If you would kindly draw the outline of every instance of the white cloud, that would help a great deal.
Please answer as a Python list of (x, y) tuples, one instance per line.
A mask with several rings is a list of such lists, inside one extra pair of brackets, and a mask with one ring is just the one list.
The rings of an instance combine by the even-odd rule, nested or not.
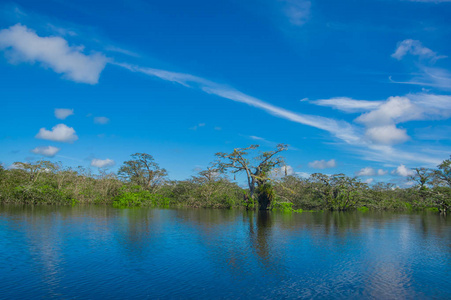
[(369, 167), (364, 167), (366, 168), (362, 168), (360, 171), (356, 172), (356, 176), (373, 176), (377, 173), (376, 172), (373, 168)]
[(108, 46), (104, 49), (107, 51), (115, 52), (127, 55), (133, 57), (140, 57), (140, 55), (134, 52), (118, 47), (110, 45), (111, 46)]
[(309, 167), (317, 169), (321, 169), (332, 168), (336, 167), (336, 163), (335, 159), (332, 159), (328, 161), (324, 160), (318, 160), (308, 163)]
[(0, 30), (0, 49), (5, 51), (6, 55), (11, 63), (26, 62), (32, 63), (39, 62), (45, 67), (52, 68), (56, 73), (63, 74), (68, 79), (78, 82), (92, 84), (96, 84), (103, 69), (109, 60), (102, 54), (94, 52), (88, 55), (83, 53), (84, 46), (69, 46), (67, 41), (63, 38), (55, 36), (45, 37), (38, 36), (36, 32), (20, 24), (17, 24), (6, 29)]
[(67, 118), (69, 116), (74, 114), (74, 110), (72, 109), (65, 109), (59, 108), (61, 109), (56, 108), (54, 112), (56, 118), (63, 120)]
[(75, 133), (75, 130), (71, 127), (69, 127), (64, 124), (59, 124), (55, 126), (54, 126), (51, 131), (44, 128), (41, 128), (38, 133), (35, 137), (41, 139), (49, 140), (53, 141), (64, 142), (72, 143), (78, 139), (78, 137)]
[(421, 59), (430, 59), (434, 61), (441, 58), (445, 58), (447, 56), (438, 56), (435, 52), (428, 48), (423, 46), (421, 42), (417, 40), (407, 39), (397, 44), (397, 48), (391, 56), (396, 59), (400, 60), (408, 53), (412, 55), (417, 56)]
[(103, 160), (101, 159), (92, 159), (91, 162), (91, 166), (101, 168), (113, 166), (115, 164), (114, 160), (108, 159), (108, 158)]
[(36, 147), (35, 149), (31, 150), (31, 152), (48, 157), (54, 157), (60, 150), (61, 149), (53, 146), (42, 146), (40, 147)]
[(365, 180), (364, 183), (370, 184), (375, 180), (373, 178), (369, 178)]
[(355, 120), (368, 126), (375, 126), (388, 125), (414, 119), (418, 119), (420, 117), (421, 111), (411, 103), (410, 99), (406, 97), (390, 97), (386, 102), (382, 104), (376, 109), (368, 113), (365, 113)]
[[(243, 93), (229, 86), (221, 84), (193, 75), (131, 65), (123, 63), (111, 62), (114, 64), (133, 72), (138, 72), (176, 83), (188, 88), (196, 88), (213, 95), (252, 106), (262, 110), (270, 114), (283, 119), (327, 131), (334, 136), (349, 145), (354, 146), (353, 151), (363, 154), (366, 159), (377, 161), (403, 162), (408, 161), (419, 161), (436, 165), (438, 161), (435, 157), (422, 155), (417, 152), (413, 153), (394, 148), (389, 145), (379, 144), (369, 139), (373, 137), (383, 142), (400, 142), (400, 135), (398, 131), (396, 138), (383, 138), (375, 132), (371, 132), (366, 136), (361, 128), (344, 121), (313, 115), (302, 114), (284, 109), (258, 99)], [(397, 118), (401, 120), (405, 121), (409, 118)], [(384, 125), (393, 125), (393, 122)]]
[(414, 175), (414, 171), (410, 169), (408, 169), (405, 165), (401, 164), (395, 169), (391, 172), (393, 174), (405, 177)]
[(416, 120), (436, 120), (449, 118), (451, 115), (451, 96), (443, 95), (438, 95), (419, 93), (421, 94), (412, 94), (402, 97), (390, 97), (376, 109), (357, 117), (356, 121), (365, 125), (367, 129), (365, 135), (372, 143), (389, 145), (402, 143), (410, 139), (405, 130), (397, 128), (395, 124)]
[(380, 169), (376, 170), (370, 167), (366, 167), (364, 168), (363, 168), (354, 174), (357, 176), (382, 176), (387, 174), (389, 172), (382, 169)]
[(327, 106), (336, 109), (351, 113), (356, 112), (360, 112), (372, 110), (378, 108), (384, 101), (374, 101), (360, 100), (356, 100), (346, 97), (335, 97), (337, 98), (326, 99), (322, 99), (309, 102), (321, 106)]
[(302, 178), (308, 178), (312, 175), (310, 173), (304, 172), (296, 172), (295, 174)]
[(382, 169), (378, 169), (377, 171), (377, 175), (382, 176), (387, 174), (389, 172), (387, 171)]
[(95, 117), (94, 119), (94, 123), (98, 124), (102, 124), (102, 125), (106, 124), (110, 121), (109, 118), (105, 117)]
[(445, 90), (451, 90), (451, 73), (447, 70), (435, 67), (431, 67), (437, 60), (448, 57), (443, 55), (439, 55), (430, 49), (425, 47), (418, 40), (405, 40), (397, 44), (398, 46), (396, 50), (391, 56), (399, 60), (405, 57), (408, 53), (418, 57), (420, 61), (415, 63), (415, 65), (418, 69), (418, 71), (411, 74), (413, 77), (409, 80), (392, 80), (391, 75), (389, 78), (391, 82), (396, 83), (433, 87)]
[(133, 72), (138, 72), (180, 84), (186, 87), (194, 88), (198, 88), (207, 93), (218, 96), (223, 98), (242, 103), (261, 109), (273, 115), (287, 120), (325, 130), (348, 143), (357, 144), (361, 142), (354, 129), (349, 123), (319, 116), (302, 114), (293, 112), (273, 105), (243, 93), (229, 86), (218, 84), (209, 80), (189, 74), (179, 73), (150, 68), (144, 68), (127, 64), (119, 63), (113, 63), (116, 65), (127, 69)]
[(289, 165), (285, 165), (287, 166), (283, 166), (273, 169), (271, 172), (271, 177), (275, 178), (279, 178), (295, 174), (293, 167)]
[(388, 125), (384, 126), (379, 126), (368, 128), (366, 131), (365, 136), (369, 138), (373, 142), (379, 144), (391, 145), (403, 143), (410, 139), (410, 138), (407, 134), (405, 129), (400, 129), (393, 125)]
[(291, 24), (297, 26), (301, 26), (305, 24), (309, 19), (311, 6), (311, 2), (307, 0), (281, 0), (284, 4), (283, 8), (283, 12), (286, 16)]

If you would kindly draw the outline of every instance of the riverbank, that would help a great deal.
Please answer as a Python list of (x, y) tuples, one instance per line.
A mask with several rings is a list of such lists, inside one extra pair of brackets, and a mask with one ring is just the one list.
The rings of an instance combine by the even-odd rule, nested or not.
[[(270, 202), (267, 208), (289, 212), (316, 211), (382, 210), (397, 211), (418, 211), (425, 210), (445, 213), (451, 210), (451, 188), (445, 184), (447, 180), (422, 181), (422, 185), (413, 185), (402, 188), (390, 183), (377, 183), (370, 186), (356, 178), (351, 178), (343, 174), (329, 175), (316, 173), (307, 178), (303, 178), (293, 175), (265, 179), (266, 183), (256, 190), (252, 198), (249, 190), (232, 181), (224, 174), (202, 171), (198, 175), (186, 180), (177, 181), (161, 178), (152, 185), (140, 185), (132, 179), (125, 180), (114, 173), (101, 172), (97, 176), (84, 168), (72, 169), (48, 162), (40, 162), (35, 164), (21, 163), (22, 168), (0, 169), (0, 203), (10, 203), (34, 205), (63, 205), (94, 204), (111, 205), (115, 207), (183, 207), (254, 210), (259, 208), (260, 193), (264, 193), (264, 198)], [(417, 174), (428, 174), (429, 178), (436, 173), (423, 170)], [(449, 164), (442, 170), (444, 175), (449, 169)]]

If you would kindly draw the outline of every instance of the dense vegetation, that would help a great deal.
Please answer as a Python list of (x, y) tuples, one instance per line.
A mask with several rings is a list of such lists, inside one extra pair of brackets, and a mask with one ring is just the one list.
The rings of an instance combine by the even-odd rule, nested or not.
[[(30, 163), (16, 162), (13, 168), (6, 169), (0, 165), (0, 203), (41, 204), (55, 204), (74, 205), (79, 203), (94, 204), (111, 204), (117, 207), (145, 206), (166, 207), (172, 206), (181, 207), (216, 208), (275, 209), (287, 211), (318, 210), (330, 210), (339, 211), (355, 209), (364, 210), (372, 209), (387, 210), (422, 210), (426, 209), (444, 213), (451, 212), (451, 158), (444, 161), (435, 169), (417, 168), (413, 169), (415, 175), (409, 178), (416, 184), (406, 188), (401, 188), (389, 183), (378, 183), (370, 186), (356, 178), (352, 178), (343, 174), (329, 175), (316, 173), (307, 178), (303, 178), (293, 175), (277, 176), (274, 172), (279, 167), (284, 166), (283, 158), (276, 155), (285, 150), (287, 145), (278, 145), (276, 150), (261, 153), (256, 158), (249, 158), (249, 153), (257, 149), (257, 145), (235, 150), (231, 154), (217, 153), (218, 160), (212, 166), (189, 179), (181, 181), (172, 181), (167, 178), (167, 172), (156, 163), (151, 155), (142, 153), (132, 154), (131, 160), (124, 162), (116, 174), (101, 169), (98, 176), (81, 167), (76, 169), (64, 167), (59, 163), (44, 161)], [(228, 178), (227, 173), (235, 174), (241, 172), (247, 176), (248, 188), (242, 188)]]

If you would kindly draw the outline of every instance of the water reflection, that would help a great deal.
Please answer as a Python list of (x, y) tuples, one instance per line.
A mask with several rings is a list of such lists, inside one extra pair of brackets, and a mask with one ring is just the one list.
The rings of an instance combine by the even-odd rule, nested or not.
[(4, 298), (33, 297), (141, 298), (186, 297), (230, 298), (242, 297), (267, 298), (327, 297), (332, 298), (366, 297), (381, 298), (447, 297), (451, 291), (451, 219), (430, 213), (400, 214), (385, 212), (370, 213), (350, 212), (288, 214), (229, 210), (202, 210), (116, 209), (104, 206), (49, 207), (15, 206), (1, 206), (0, 211), (0, 293)]

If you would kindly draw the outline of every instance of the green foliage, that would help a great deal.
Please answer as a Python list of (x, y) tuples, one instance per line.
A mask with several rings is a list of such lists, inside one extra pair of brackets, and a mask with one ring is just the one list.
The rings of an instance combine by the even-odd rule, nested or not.
[(301, 209), (294, 209), (294, 204), (290, 202), (275, 202), (272, 209), (275, 211), (278, 211), (286, 213), (290, 213), (294, 212), (301, 213), (304, 211)]
[[(329, 175), (317, 173), (305, 179), (294, 175), (277, 178), (269, 177), (268, 172), (283, 161), (273, 156), (286, 148), (281, 146), (277, 150), (264, 153), (256, 159), (256, 168), (250, 177), (255, 183), (254, 198), (250, 187), (247, 191), (225, 177), (218, 167), (209, 167), (190, 179), (181, 181), (169, 181), (164, 179), (165, 173), (154, 161), (150, 155), (138, 153), (133, 155), (134, 160), (125, 162), (119, 173), (124, 181), (119, 180), (116, 174), (101, 170), (99, 175), (93, 175), (90, 171), (83, 168), (63, 168), (61, 164), (45, 161), (21, 163), (17, 162), (14, 169), (6, 169), (0, 165), (0, 203), (43, 204), (74, 205), (79, 204), (106, 204), (118, 207), (139, 207), (143, 206), (160, 207), (174, 206), (179, 207), (218, 208), (229, 209), (233, 208), (252, 209), (258, 208), (263, 210), (272, 209), (287, 212), (315, 211), (374, 210), (393, 210), (404, 211), (425, 210), (446, 214), (451, 212), (451, 159), (444, 160), (435, 170), (420, 168), (415, 169), (415, 174), (411, 177), (417, 184), (409, 188), (401, 188), (389, 183), (378, 183), (370, 187), (356, 179), (341, 174)], [(229, 159), (230, 167), (225, 161), (223, 167), (232, 168), (234, 160), (247, 154), (246, 150), (256, 150), (256, 146), (243, 149), (237, 149), (231, 154), (222, 154), (221, 159)]]
[(152, 193), (146, 190), (139, 186), (135, 186), (131, 187), (122, 187), (119, 193), (113, 200), (113, 206), (117, 208), (136, 207), (144, 206), (157, 207), (166, 207), (170, 206), (170, 199), (161, 195)]
[(357, 210), (361, 212), (365, 212), (369, 211), (369, 208), (365, 206), (361, 206), (363, 207), (358, 207)]
[(159, 166), (154, 160), (153, 156), (145, 153), (135, 153), (130, 156), (134, 159), (127, 161), (125, 161), (118, 171), (118, 175), (124, 179), (134, 184), (139, 185), (145, 189), (155, 192), (159, 186), (164, 180), (167, 175), (167, 171)]
[(270, 209), (273, 200), (275, 195), (274, 189), (272, 185), (268, 182), (265, 183), (260, 185), (257, 189), (257, 197), (259, 205), (259, 209), (262, 210), (266, 210)]

